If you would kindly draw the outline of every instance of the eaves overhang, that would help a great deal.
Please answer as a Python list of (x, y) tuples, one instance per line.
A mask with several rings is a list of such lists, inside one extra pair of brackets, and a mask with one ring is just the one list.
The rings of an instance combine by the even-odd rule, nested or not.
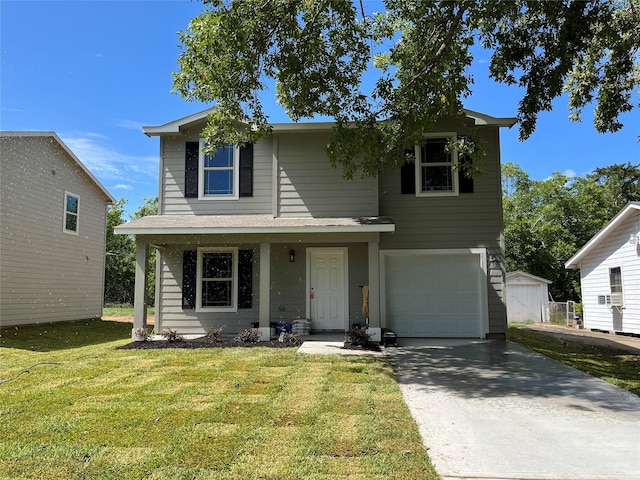
[(115, 234), (130, 235), (215, 235), (238, 234), (294, 234), (317, 233), (368, 233), (395, 232), (395, 224), (390, 217), (352, 217), (330, 218), (275, 218), (269, 215), (159, 215), (145, 217), (117, 226), (114, 230)]
[(565, 269), (576, 269), (580, 268), (580, 264), (583, 259), (587, 255), (598, 245), (607, 238), (610, 233), (617, 228), (617, 226), (632, 214), (636, 212), (640, 211), (640, 202), (630, 202), (603, 228), (595, 235), (572, 257), (565, 263)]
[[(143, 132), (148, 136), (174, 135), (179, 134), (197, 124), (205, 122), (212, 109), (208, 109), (203, 111), (187, 116), (159, 126), (142, 126)], [(335, 124), (334, 122), (289, 122), (287, 123), (274, 123), (269, 125), (272, 132), (276, 133), (309, 131), (331, 131)], [(517, 123), (517, 119), (512, 117), (494, 117), (475, 111), (464, 109), (464, 114), (473, 120), (476, 126), (484, 126), (511, 127)]]

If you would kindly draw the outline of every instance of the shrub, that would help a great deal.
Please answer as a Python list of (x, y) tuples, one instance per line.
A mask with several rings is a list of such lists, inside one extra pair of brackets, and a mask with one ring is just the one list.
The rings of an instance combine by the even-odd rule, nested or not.
[(141, 327), (134, 329), (134, 334), (136, 341), (148, 341), (150, 335), (149, 331), (145, 328)]
[(359, 329), (353, 328), (346, 332), (347, 339), (352, 345), (367, 346), (370, 344), (370, 340), (371, 336), (367, 333), (365, 329)]
[(206, 339), (210, 341), (216, 342), (220, 340), (220, 336), (224, 328), (224, 326), (220, 326), (222, 327), (212, 328), (206, 333), (205, 338)]
[(182, 341), (183, 337), (182, 336), (178, 334), (176, 330), (166, 329), (161, 333), (163, 337), (170, 342), (175, 342)]
[(240, 332), (234, 339), (235, 341), (249, 343), (256, 343), (259, 339), (262, 334), (262, 332), (258, 330), (254, 329), (245, 329)]
[(301, 345), (303, 342), (302, 338), (299, 335), (291, 333), (286, 332), (282, 332), (279, 337), (278, 340), (279, 342), (298, 345)]

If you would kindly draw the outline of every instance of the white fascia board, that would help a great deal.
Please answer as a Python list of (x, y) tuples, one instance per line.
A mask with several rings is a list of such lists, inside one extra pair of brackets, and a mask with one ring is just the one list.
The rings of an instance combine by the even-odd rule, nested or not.
[(530, 274), (520, 270), (518, 270), (511, 272), (507, 273), (506, 277), (507, 279), (519, 277), (524, 277), (528, 279), (543, 283), (552, 284), (552, 281), (545, 279), (541, 277)]
[(214, 234), (218, 235), (231, 234), (280, 234), (331, 233), (348, 233), (395, 232), (395, 224), (384, 224), (382, 225), (361, 225), (339, 226), (294, 226), (272, 227), (196, 227), (192, 228), (184, 227), (128, 228), (124, 226), (115, 227), (114, 233), (121, 235), (209, 235)]
[[(206, 120), (212, 108), (173, 121), (159, 126), (143, 126), (142, 129), (147, 136), (159, 136), (165, 134), (179, 134), (184, 127)], [(304, 123), (276, 123), (270, 125), (273, 132), (317, 131), (329, 131), (335, 126), (335, 122), (308, 122)], [(502, 118), (494, 117), (475, 111), (464, 109), (465, 115), (473, 119), (477, 126), (486, 125), (504, 127), (511, 127), (517, 123), (517, 119), (512, 117), (504, 117)]]
[(600, 243), (610, 232), (616, 228), (618, 224), (624, 220), (633, 210), (640, 210), (640, 202), (630, 202), (603, 228), (595, 235), (572, 257), (565, 263), (565, 269), (576, 269), (580, 268), (580, 263), (584, 256), (589, 253), (593, 247)]
[(513, 117), (494, 117), (478, 112), (466, 109), (464, 109), (465, 115), (473, 119), (474, 119), (475, 125), (478, 126), (489, 125), (503, 127), (512, 127), (517, 123), (517, 119)]
[(157, 136), (165, 134), (174, 134), (181, 133), (182, 127), (205, 120), (212, 109), (208, 109), (170, 122), (159, 126), (143, 126), (142, 129), (147, 136)]

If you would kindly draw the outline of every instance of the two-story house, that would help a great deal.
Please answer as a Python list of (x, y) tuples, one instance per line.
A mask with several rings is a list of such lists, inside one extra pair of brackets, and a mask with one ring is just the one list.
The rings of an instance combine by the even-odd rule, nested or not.
[[(402, 337), (504, 337), (506, 328), (499, 138), (499, 128), (515, 124), (514, 118), (495, 118), (467, 110), (465, 122), (442, 120), (435, 131), (425, 132), (423, 144), (415, 146), (416, 161), (382, 173), (376, 178), (344, 180), (340, 169), (331, 168), (325, 149), (333, 130), (330, 123), (273, 124), (271, 136), (242, 148), (230, 145), (214, 153), (204, 154), (205, 141), (200, 135), (206, 121), (207, 111), (162, 125), (142, 128), (145, 134), (160, 138), (159, 214), (123, 224), (115, 232), (136, 235), (137, 249), (136, 303), (134, 329), (147, 324), (144, 288), (149, 247), (157, 250), (156, 330), (173, 329), (183, 334), (203, 334), (213, 327), (224, 325), (227, 332), (239, 331), (256, 322), (267, 340), (271, 323), (300, 317), (311, 319), (311, 330), (344, 331), (356, 323), (368, 323), (374, 340), (380, 340), (382, 328), (389, 328)], [(484, 174), (471, 179), (459, 173), (457, 153), (447, 151), (448, 141), (473, 126), (486, 143)]]
[(75, 320), (101, 317), (104, 293), (106, 230), (107, 206), (116, 202), (112, 196), (54, 132), (0, 132), (0, 327)]

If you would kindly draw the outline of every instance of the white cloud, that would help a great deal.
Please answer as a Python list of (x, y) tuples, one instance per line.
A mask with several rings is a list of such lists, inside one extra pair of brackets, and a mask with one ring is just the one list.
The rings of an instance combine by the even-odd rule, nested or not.
[(133, 186), (126, 184), (117, 184), (113, 186), (114, 189), (119, 190), (129, 190), (129, 191), (133, 190)]
[(137, 121), (125, 119), (119, 119), (115, 121), (118, 127), (140, 131), (142, 131), (143, 123)]
[(117, 182), (121, 185), (127, 185), (131, 183), (144, 183), (155, 182), (158, 174), (158, 160), (156, 156), (134, 156), (118, 152), (110, 145), (107, 137), (89, 132), (77, 132), (59, 133), (64, 142), (95, 176), (103, 183), (112, 183)]
[(573, 178), (577, 176), (577, 175), (575, 171), (571, 169), (568, 169), (563, 172), (563, 173), (566, 177), (571, 178)]

